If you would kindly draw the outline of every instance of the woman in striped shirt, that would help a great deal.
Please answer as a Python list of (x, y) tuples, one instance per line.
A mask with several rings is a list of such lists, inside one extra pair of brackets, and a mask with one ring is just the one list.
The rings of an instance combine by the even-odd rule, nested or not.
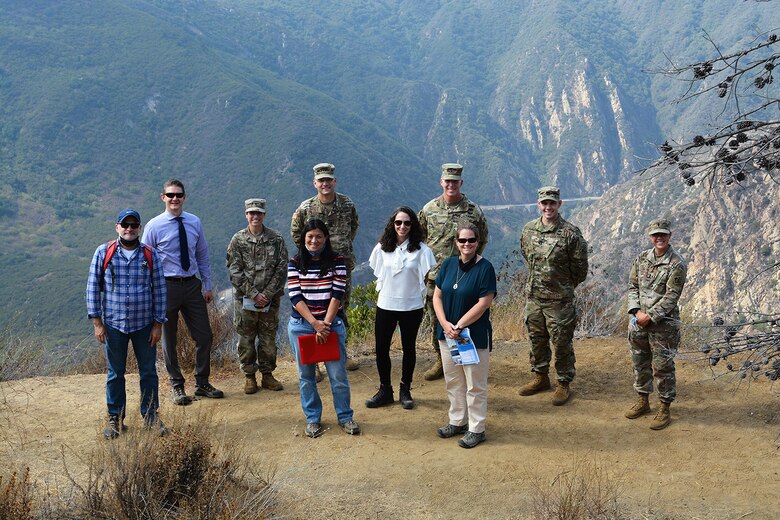
[(317, 388), (314, 363), (302, 365), (298, 348), (298, 336), (315, 333), (317, 343), (324, 343), (330, 334), (337, 334), (341, 356), (339, 360), (325, 363), (333, 397), (334, 405), (341, 428), (347, 433), (353, 435), (360, 433), (360, 427), (353, 419), (353, 411), (350, 406), (350, 390), (346, 368), (346, 333), (343, 310), (340, 308), (346, 285), (346, 267), (344, 257), (331, 248), (327, 226), (320, 219), (312, 219), (307, 222), (302, 231), (297, 254), (289, 261), (287, 280), (289, 296), (293, 307), (288, 327), (288, 333), (292, 350), (295, 354), (298, 364), (300, 397), (306, 420), (306, 435), (313, 438), (318, 436), (324, 431), (321, 425), (322, 403)]

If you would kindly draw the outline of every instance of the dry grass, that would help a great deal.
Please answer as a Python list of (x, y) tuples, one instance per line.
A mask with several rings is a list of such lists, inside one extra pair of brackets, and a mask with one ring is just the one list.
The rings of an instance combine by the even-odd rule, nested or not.
[(191, 424), (173, 424), (169, 435), (161, 437), (147, 430), (131, 430), (114, 441), (100, 442), (86, 461), (87, 470), (84, 475), (77, 475), (69, 468), (68, 455), (64, 450), (62, 458), (70, 487), (40, 498), (46, 512), (42, 517), (83, 519), (104, 518), (133, 520), (150, 519), (222, 519), (263, 518), (270, 514), (275, 491), (270, 483), (271, 477), (260, 477), (252, 470), (253, 464), (241, 454), (237, 445), (215, 440), (209, 418), (196, 416)]
[(20, 474), (14, 472), (6, 478), (0, 477), (0, 519), (7, 520), (26, 520), (34, 518), (32, 512), (32, 504), (33, 500), (32, 491), (32, 485), (29, 478), (29, 468), (25, 468)]
[(591, 461), (580, 460), (575, 461), (572, 468), (558, 473), (550, 483), (543, 482), (538, 476), (530, 476), (532, 487), (532, 517), (541, 520), (581, 520), (592, 519), (615, 520), (629, 518), (620, 505), (621, 489), (621, 481), (609, 472), (604, 465)]
[(34, 340), (13, 333), (7, 328), (0, 332), (0, 381), (5, 381), (30, 377), (40, 374), (44, 361), (45, 350), (36, 344)]
[(524, 322), (524, 310), (526, 302), (524, 291), (528, 272), (524, 269), (518, 269), (508, 274), (502, 267), (499, 278), (506, 286), (505, 294), (499, 294), (491, 309), (491, 317), (494, 339), (502, 341), (521, 341), (527, 339), (527, 333)]
[[(213, 335), (213, 339), (211, 355), (211, 369), (219, 369), (234, 362), (238, 358), (234, 339), (234, 327), (232, 321), (232, 309), (228, 306), (218, 308), (212, 305), (208, 307), (209, 319)], [(195, 365), (195, 344), (189, 332), (183, 319), (180, 315), (179, 320), (177, 338), (177, 347), (179, 364), (183, 372), (193, 372)], [(94, 349), (75, 370), (80, 373), (104, 373), (107, 369), (105, 354), (102, 347), (96, 344)], [(137, 371), (137, 364), (131, 345), (128, 349), (126, 372), (131, 373)], [(162, 363), (163, 357), (161, 345), (158, 343), (158, 362)]]
[[(579, 338), (611, 336), (622, 327), (625, 331), (626, 318), (620, 307), (622, 301), (611, 300), (598, 276), (592, 276), (576, 289), (574, 301), (578, 316), (578, 321), (575, 336)], [(521, 268), (509, 273), (501, 271), (499, 278), (506, 288), (504, 293), (499, 295), (491, 309), (494, 339), (504, 341), (522, 341), (528, 338), (524, 320), (526, 297), (524, 293), (528, 272)]]

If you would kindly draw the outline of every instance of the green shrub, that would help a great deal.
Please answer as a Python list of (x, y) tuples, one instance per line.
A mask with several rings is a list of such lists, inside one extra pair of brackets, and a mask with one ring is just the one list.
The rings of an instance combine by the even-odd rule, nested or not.
[(376, 305), (378, 294), (375, 281), (366, 284), (354, 286), (350, 298), (349, 306), (346, 312), (349, 325), (348, 332), (348, 340), (353, 346), (357, 344), (361, 345), (365, 345), (374, 332), (374, 323), (376, 312)]

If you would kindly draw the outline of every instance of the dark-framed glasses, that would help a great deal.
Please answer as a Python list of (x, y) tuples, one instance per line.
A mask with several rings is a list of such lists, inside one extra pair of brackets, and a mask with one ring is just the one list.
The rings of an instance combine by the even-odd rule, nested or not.
[(458, 238), (456, 239), (458, 243), (462, 244), (466, 244), (467, 243), (472, 244), (476, 243), (478, 239), (475, 237), (470, 237), (468, 238)]
[(406, 227), (410, 227), (411, 225), (411, 221), (409, 220), (395, 220), (394, 223), (394, 225), (400, 227), (402, 226)]
[(182, 192), (169, 192), (165, 193), (165, 196), (170, 199), (177, 198), (184, 198), (185, 194)]
[(140, 227), (140, 223), (136, 222), (121, 222), (120, 225), (123, 229), (127, 229), (128, 227), (132, 229), (137, 229)]

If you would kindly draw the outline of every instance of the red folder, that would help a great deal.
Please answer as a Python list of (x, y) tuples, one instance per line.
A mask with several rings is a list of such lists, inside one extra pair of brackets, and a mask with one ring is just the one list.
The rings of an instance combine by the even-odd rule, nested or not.
[(302, 335), (298, 337), (299, 357), (301, 364), (309, 364), (321, 362), (341, 360), (340, 352), (338, 340), (338, 336), (335, 332), (331, 332), (324, 344), (317, 343), (315, 334)]

